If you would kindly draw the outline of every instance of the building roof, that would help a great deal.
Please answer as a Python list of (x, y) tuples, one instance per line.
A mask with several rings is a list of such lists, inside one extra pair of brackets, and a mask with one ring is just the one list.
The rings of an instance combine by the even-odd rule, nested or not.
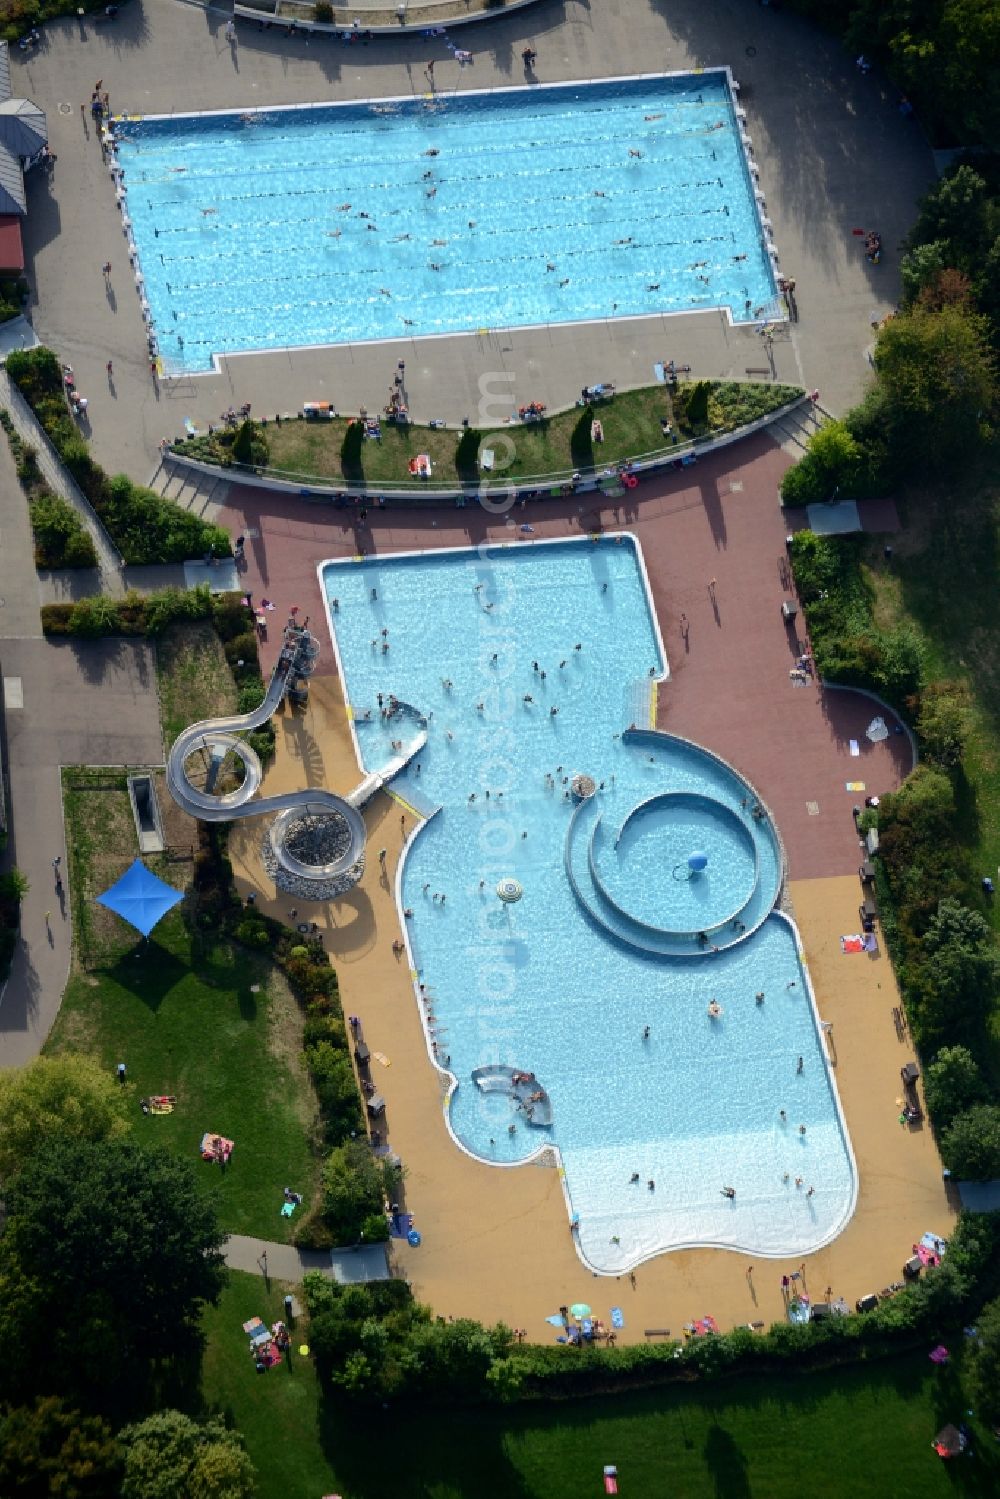
[(16, 156), (25, 159), (33, 158), (47, 142), (48, 136), (44, 111), (29, 100), (8, 98), (0, 102), (0, 143)]
[(0, 143), (0, 215), (16, 214), (22, 217), (26, 212), (26, 198), (22, 166), (17, 156)]
[[(47, 124), (44, 112), (30, 100), (12, 98), (9, 50), (9, 43), (0, 42), (0, 217), (13, 215), (24, 216), (27, 210), (22, 165), (36, 156), (48, 142)], [(5, 254), (13, 248), (4, 243)]]
[(22, 273), (24, 268), (24, 256), (19, 215), (0, 215), (0, 273)]

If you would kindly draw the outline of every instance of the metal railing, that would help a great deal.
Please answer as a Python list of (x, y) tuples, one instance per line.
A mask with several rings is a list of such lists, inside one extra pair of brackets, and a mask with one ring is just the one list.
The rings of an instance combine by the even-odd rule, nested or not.
[[(536, 498), (599, 490), (612, 485), (617, 493), (622, 473), (650, 473), (684, 463), (760, 429), (807, 401), (804, 395), (736, 428), (716, 428), (706, 434), (616, 461), (600, 468), (559, 470), (544, 474), (481, 475), (473, 479), (456, 478), (436, 484), (432, 481), (404, 478), (382, 481), (362, 477), (355, 481), (274, 467), (215, 462), (171, 447), (166, 454), (174, 462), (236, 481), (251, 482), (296, 490), (303, 497), (374, 500), (381, 498), (455, 498), (460, 502), (480, 496)], [(516, 425), (496, 430), (506, 436), (519, 430)]]

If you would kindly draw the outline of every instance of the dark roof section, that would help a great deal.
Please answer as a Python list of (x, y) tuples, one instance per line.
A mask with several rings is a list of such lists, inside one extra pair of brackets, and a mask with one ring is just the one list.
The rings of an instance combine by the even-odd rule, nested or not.
[(23, 168), (48, 144), (47, 125), (44, 112), (30, 100), (11, 98), (9, 45), (4, 41), (0, 46), (0, 215), (24, 215), (27, 211)]

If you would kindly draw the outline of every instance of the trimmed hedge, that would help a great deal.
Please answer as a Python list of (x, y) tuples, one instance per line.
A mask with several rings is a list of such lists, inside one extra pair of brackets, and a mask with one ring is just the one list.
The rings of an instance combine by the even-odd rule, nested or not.
[(5, 368), (32, 408), (64, 464), (101, 521), (127, 565), (162, 564), (209, 556), (223, 557), (231, 554), (230, 538), (223, 528), (210, 524), (143, 486), (136, 485), (124, 474), (110, 478), (92, 456), (66, 404), (61, 363), (51, 350), (41, 347), (9, 353)]

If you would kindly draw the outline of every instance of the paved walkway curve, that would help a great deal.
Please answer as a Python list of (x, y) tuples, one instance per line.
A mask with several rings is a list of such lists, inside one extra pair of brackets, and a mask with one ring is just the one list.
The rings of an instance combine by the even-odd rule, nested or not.
[(124, 562), (97, 515), (63, 464), (48, 436), (5, 368), (0, 368), (0, 406), (6, 407), (15, 428), (24, 442), (36, 450), (38, 466), (50, 488), (69, 503), (90, 535), (97, 554), (101, 593), (121, 597), (125, 592), (123, 573)]

